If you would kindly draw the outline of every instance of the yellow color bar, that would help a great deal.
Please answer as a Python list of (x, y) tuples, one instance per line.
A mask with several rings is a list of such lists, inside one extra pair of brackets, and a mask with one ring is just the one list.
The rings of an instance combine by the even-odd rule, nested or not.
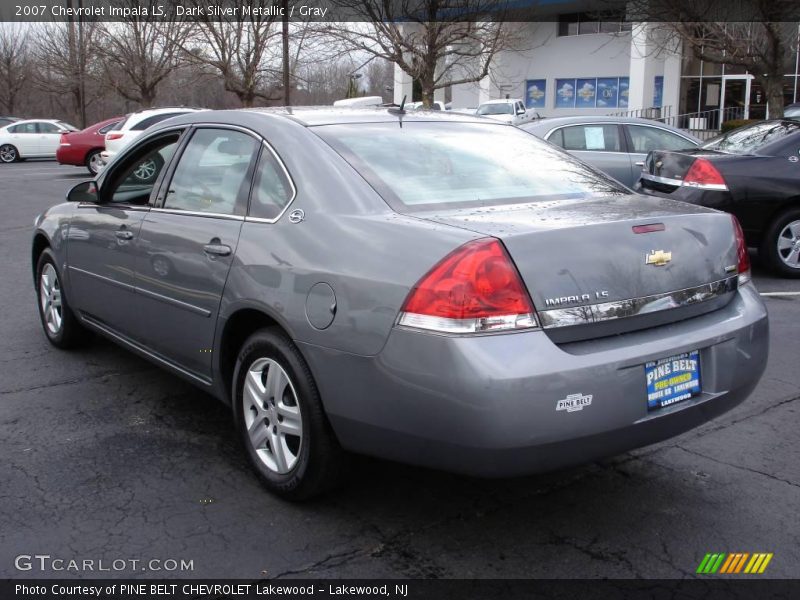
[(757, 553), (753, 555), (753, 561), (749, 564), (747, 570), (746, 568), (745, 573), (757, 573), (760, 566), (763, 560), (766, 555), (762, 553)]
[(767, 566), (771, 560), (773, 556), (773, 553), (768, 553), (763, 561), (758, 572), (759, 574), (764, 572)]

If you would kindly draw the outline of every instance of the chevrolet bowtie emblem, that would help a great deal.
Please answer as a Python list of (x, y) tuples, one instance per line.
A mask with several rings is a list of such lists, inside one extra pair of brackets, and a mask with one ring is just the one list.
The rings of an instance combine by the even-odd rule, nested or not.
[(652, 250), (646, 257), (645, 264), (649, 265), (660, 266), (664, 266), (672, 260), (672, 252), (665, 252), (662, 250)]

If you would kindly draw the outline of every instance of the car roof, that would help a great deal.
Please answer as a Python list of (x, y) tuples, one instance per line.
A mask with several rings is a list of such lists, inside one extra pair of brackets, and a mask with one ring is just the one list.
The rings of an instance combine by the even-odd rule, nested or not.
[[(417, 110), (400, 112), (398, 108), (389, 107), (361, 108), (307, 107), (295, 107), (285, 108), (274, 108), (238, 109), (243, 112), (260, 113), (266, 115), (284, 117), (307, 127), (336, 124), (372, 123), (405, 121), (422, 122), (440, 121), (453, 122), (493, 123), (494, 121), (462, 113), (453, 114), (449, 111)], [(234, 113), (238, 111), (213, 111), (197, 118), (213, 118), (216, 113)]]
[(546, 118), (533, 122), (520, 125), (520, 127), (528, 131), (544, 133), (561, 126), (597, 123), (609, 123), (638, 124), (662, 128), (671, 131), (688, 138), (696, 139), (691, 134), (659, 121), (641, 118), (592, 115), (569, 116)]
[(13, 123), (15, 125), (30, 123), (43, 122), (51, 123), (55, 124), (60, 123), (66, 123), (59, 119), (26, 119), (24, 120), (18, 120)]

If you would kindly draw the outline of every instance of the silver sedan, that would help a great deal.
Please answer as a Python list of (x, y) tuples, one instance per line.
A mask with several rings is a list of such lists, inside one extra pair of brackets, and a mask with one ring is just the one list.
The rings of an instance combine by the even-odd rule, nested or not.
[[(767, 313), (750, 279), (748, 256), (738, 223), (727, 214), (666, 199), (644, 198), (519, 128), (465, 115), (391, 110), (256, 110), (195, 113), (164, 121), (123, 151), (97, 179), (74, 186), (66, 200), (37, 217), (32, 244), (32, 268), (43, 332), (54, 346), (71, 349), (95, 332), (165, 368), (232, 406), (236, 429), (255, 470), (273, 492), (294, 499), (309, 498), (338, 482), (350, 451), (489, 478), (522, 475), (593, 460), (677, 435), (733, 408), (751, 393), (766, 366), (768, 335)], [(157, 174), (145, 180), (135, 175), (143, 163), (157, 165)]]

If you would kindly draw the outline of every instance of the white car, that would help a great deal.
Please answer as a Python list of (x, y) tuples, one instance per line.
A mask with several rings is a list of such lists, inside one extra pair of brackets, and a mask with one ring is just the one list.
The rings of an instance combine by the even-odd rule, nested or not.
[(488, 101), (479, 105), (476, 114), (515, 125), (518, 125), (533, 120), (535, 113), (527, 111), (521, 99), (498, 99)]
[(104, 165), (108, 164), (118, 153), (141, 135), (146, 129), (155, 124), (165, 120), (185, 113), (198, 112), (205, 109), (182, 107), (163, 107), (165, 108), (146, 109), (129, 115), (116, 126), (107, 132), (105, 138), (105, 150), (101, 152), (101, 160)]
[(59, 147), (61, 134), (77, 130), (74, 126), (57, 120), (31, 119), (18, 121), (0, 128), (0, 162), (9, 163), (28, 158), (54, 158)]

